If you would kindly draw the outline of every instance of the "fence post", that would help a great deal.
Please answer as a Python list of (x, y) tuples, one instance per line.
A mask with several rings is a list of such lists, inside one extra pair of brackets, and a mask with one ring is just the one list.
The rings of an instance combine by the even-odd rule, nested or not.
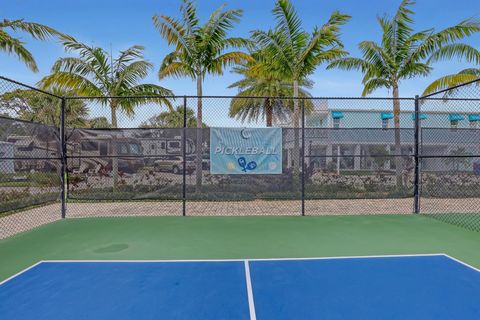
[(184, 96), (183, 103), (183, 112), (182, 145), (182, 155), (183, 161), (182, 180), (182, 215), (186, 217), (186, 174), (187, 162), (186, 158), (187, 154), (186, 149), (186, 144), (187, 138), (186, 140), (187, 116), (187, 98), (188, 97)]
[(305, 170), (306, 172), (305, 163), (305, 101), (306, 100), (302, 99), (301, 107), (302, 127), (301, 126), (302, 134), (302, 154), (301, 158), (302, 162), (301, 186), (301, 212), (302, 216), (305, 216)]
[(67, 157), (66, 153), (67, 151), (66, 147), (65, 134), (65, 126), (66, 98), (62, 97), (61, 103), (61, 107), (60, 130), (61, 156), (61, 175), (60, 179), (61, 185), (61, 216), (63, 220), (66, 216), (66, 175)]
[(420, 156), (419, 152), (420, 136), (420, 114), (419, 97), (417, 94), (415, 97), (415, 110), (414, 133), (414, 161), (415, 165), (414, 178), (414, 213), (420, 213), (420, 190), (419, 186), (420, 182)]

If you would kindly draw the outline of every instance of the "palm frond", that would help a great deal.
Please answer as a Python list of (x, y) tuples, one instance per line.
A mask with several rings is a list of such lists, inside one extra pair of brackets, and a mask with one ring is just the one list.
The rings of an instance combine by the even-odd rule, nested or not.
[(273, 14), (277, 22), (276, 32), (285, 36), (287, 44), (291, 47), (291, 50), (296, 51), (301, 47), (306, 44), (308, 36), (303, 30), (301, 20), (297, 14), (293, 5), (289, 0), (278, 0), (275, 5), (273, 10)]
[(197, 17), (196, 9), (195, 4), (193, 1), (189, 0), (183, 0), (183, 2), (180, 8), (185, 26), (186, 26), (187, 34), (192, 35), (198, 30), (197, 27), (199, 21)]
[(215, 58), (211, 63), (207, 70), (213, 74), (218, 74), (218, 75), (222, 74), (224, 68), (230, 66), (247, 62), (253, 60), (249, 54), (242, 52), (227, 52)]
[(0, 28), (0, 51), (4, 51), (8, 54), (13, 54), (31, 70), (34, 72), (38, 72), (38, 67), (33, 56), (30, 51), (29, 51), (24, 47), (24, 43), (17, 39), (12, 37), (2, 30)]
[(166, 16), (162, 16), (154, 15), (152, 19), (154, 25), (159, 32), (162, 37), (166, 40), (169, 45), (173, 43), (176, 47), (176, 51), (182, 49), (191, 54), (189, 44), (186, 38), (186, 31), (182, 25), (181, 22), (170, 17)]
[(5, 19), (0, 23), (0, 28), (8, 27), (14, 31), (22, 31), (27, 33), (35, 39), (40, 40), (45, 40), (54, 37), (58, 37), (60, 38), (66, 35), (48, 26), (42, 24), (31, 22), (24, 21), (23, 19), (17, 20), (11, 20)]
[(195, 70), (191, 69), (190, 66), (183, 62), (171, 62), (167, 64), (162, 64), (162, 66), (159, 71), (158, 75), (159, 79), (162, 79), (170, 76), (176, 78), (186, 77), (190, 77), (194, 79), (196, 77)]
[(131, 63), (123, 67), (121, 71), (116, 75), (117, 79), (117, 89), (122, 85), (129, 87), (134, 86), (139, 82), (145, 78), (153, 67), (153, 65), (147, 61), (143, 60), (139, 60)]
[(443, 46), (433, 53), (432, 54), (427, 61), (431, 63), (443, 60), (451, 60), (455, 58), (459, 59), (465, 59), (467, 62), (477, 64), (475, 65), (480, 65), (480, 51), (477, 49), (469, 45), (460, 43), (454, 43), (456, 44), (451, 44)]
[(352, 70), (356, 70), (360, 71), (365, 72), (370, 68), (372, 68), (371, 64), (363, 59), (351, 57), (348, 57), (339, 59), (336, 60), (331, 62), (327, 67), (327, 69), (339, 68), (340, 69), (349, 71)]
[(174, 111), (171, 98), (164, 98), (173, 96), (173, 92), (170, 90), (158, 85), (152, 84), (141, 84), (128, 88), (125, 92), (121, 93), (133, 97), (138, 96), (138, 98), (131, 98), (133, 105), (139, 105), (151, 102), (156, 102), (156, 103), (165, 105), (170, 111)]
[(387, 89), (391, 88), (391, 84), (388, 80), (381, 78), (372, 78), (370, 79), (364, 83), (364, 88), (362, 92), (362, 96), (366, 96), (371, 93), (380, 88), (387, 88)]
[[(211, 16), (209, 20), (203, 28), (205, 36), (205, 43), (209, 44), (214, 45), (218, 48), (222, 48), (224, 44), (222, 44), (226, 37), (228, 31), (232, 29), (235, 23), (239, 22), (243, 12), (242, 10), (230, 10), (223, 12), (222, 11), (225, 5), (223, 5), (216, 10)], [(231, 42), (235, 44), (235, 40)]]
[(53, 91), (54, 90), (66, 91), (71, 92), (78, 96), (102, 96), (103, 94), (102, 90), (93, 83), (93, 82), (82, 76), (77, 74), (66, 72), (56, 72), (41, 79), (37, 84), (40, 88)]
[(476, 80), (480, 78), (480, 69), (476, 68), (470, 68), (460, 71), (459, 73), (447, 75), (440, 78), (434, 81), (429, 85), (427, 87), (424, 91), (422, 95), (426, 95), (446, 89), (452, 88), (465, 83)]
[(428, 57), (443, 46), (453, 43), (458, 40), (465, 38), (477, 32), (480, 32), (480, 22), (472, 19), (468, 19), (463, 21), (456, 25), (447, 28), (439, 32), (430, 34), (413, 52), (412, 56), (416, 59), (428, 59)]

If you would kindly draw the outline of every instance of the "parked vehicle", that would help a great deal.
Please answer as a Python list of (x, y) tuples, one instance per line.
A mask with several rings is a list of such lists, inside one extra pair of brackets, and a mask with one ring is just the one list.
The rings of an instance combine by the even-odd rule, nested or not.
[[(159, 156), (154, 162), (154, 167), (155, 171), (172, 172), (170, 173), (179, 174), (183, 172), (183, 157), (174, 155), (167, 155), (165, 156)], [(195, 163), (187, 158), (186, 167), (186, 173), (189, 174), (193, 173), (195, 170)]]

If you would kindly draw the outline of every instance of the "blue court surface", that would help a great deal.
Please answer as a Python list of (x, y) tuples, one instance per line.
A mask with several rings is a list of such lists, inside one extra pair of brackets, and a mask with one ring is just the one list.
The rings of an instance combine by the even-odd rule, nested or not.
[(0, 320), (41, 319), (282, 319), (480, 319), (480, 272), (472, 267), (443, 254), (436, 255), (263, 260), (185, 261), (43, 261), (0, 284)]

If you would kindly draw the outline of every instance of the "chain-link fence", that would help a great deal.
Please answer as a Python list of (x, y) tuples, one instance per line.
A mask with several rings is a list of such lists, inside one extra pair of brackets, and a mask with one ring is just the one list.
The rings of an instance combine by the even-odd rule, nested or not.
[(421, 179), (420, 194), (421, 212), (438, 219), (474, 230), (480, 231), (480, 106), (480, 79), (464, 85), (419, 98), (419, 107), (421, 119), (419, 126), (420, 136)]
[(60, 122), (61, 99), (54, 96), (24, 85), (0, 78), (0, 239), (5, 238), (11, 235), (60, 219), (61, 167), (61, 153), (59, 131), (57, 127)]
[[(58, 97), (3, 79), (0, 101), (4, 117), (0, 123), (2, 147), (1, 166), (7, 168), (1, 174), (2, 204), (10, 203), (8, 192), (28, 189), (28, 199), (16, 207), (2, 206), (10, 217), (27, 216), (25, 212), (44, 212), (56, 218), (168, 215), (209, 216), (222, 215), (348, 215), (426, 213), (474, 229), (480, 229), (475, 213), (480, 209), (476, 203), (477, 176), (480, 172), (477, 123), (480, 119), (479, 88), (475, 83), (431, 96), (419, 98), (303, 98), (299, 99), (270, 97)], [(219, 133), (229, 135), (229, 129), (245, 139), (274, 132), (280, 146), (275, 154), (279, 162), (269, 162), (269, 172), (251, 170), (245, 157), (238, 153), (233, 163), (225, 163), (226, 168), (243, 166), (244, 175), (216, 170), (219, 159), (214, 146)], [(58, 208), (42, 207), (25, 210), (29, 206), (53, 202)], [(41, 177), (51, 184), (36, 188), (30, 186)], [(2, 218), (2, 231), (14, 228)], [(20, 198), (12, 193), (10, 197), (16, 201)], [(28, 146), (30, 153), (23, 154)], [(21, 216), (16, 210), (24, 210)]]

